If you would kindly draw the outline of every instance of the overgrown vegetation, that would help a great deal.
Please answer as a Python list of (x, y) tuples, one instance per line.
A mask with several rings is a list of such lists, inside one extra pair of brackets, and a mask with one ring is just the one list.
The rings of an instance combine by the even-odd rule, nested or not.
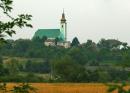
[(31, 86), (30, 84), (26, 83), (18, 84), (12, 87), (12, 89), (8, 89), (7, 86), (7, 84), (5, 83), (0, 83), (0, 92), (3, 93), (31, 93), (29, 92), (33, 93), (37, 93), (36, 92), (37, 89)]
[[(80, 44), (79, 39), (75, 37), (72, 42), (71, 47), (71, 48), (66, 49), (59, 47), (47, 47), (44, 45), (44, 41), (48, 38), (44, 37), (41, 39), (37, 37), (32, 39), (33, 40), (21, 39), (15, 41), (13, 40), (5, 40), (5, 36), (13, 36), (11, 35), (16, 33), (15, 32), (14, 27), (31, 27), (33, 26), (27, 22), (30, 21), (32, 16), (27, 14), (21, 14), (16, 17), (17, 18), (11, 16), (10, 14), (12, 10), (12, 5), (13, 1), (11, 0), (0, 0), (0, 8), (3, 12), (3, 15), (8, 17), (10, 21), (4, 21), (0, 20), (0, 80), (7, 82), (62, 82), (112, 82), (117, 81), (119, 82), (124, 81), (128, 81), (129, 79), (128, 74), (130, 70), (129, 65), (130, 67), (130, 48), (127, 43), (112, 39), (107, 39), (109, 40), (102, 39), (97, 43), (93, 42), (92, 40), (88, 40), (85, 44)], [(43, 75), (48, 74), (48, 77)], [(7, 43), (1, 44), (6, 41)], [(27, 60), (22, 60), (25, 59)]]
[(76, 42), (72, 47), (67, 49), (59, 47), (47, 47), (44, 45), (44, 41), (41, 41), (43, 40), (39, 38), (35, 38), (31, 40), (21, 39), (15, 41), (13, 40), (7, 40), (7, 43), (1, 46), (0, 49), (0, 53), (1, 57), (0, 59), (3, 59), (3, 62), (1, 62), (2, 70), (0, 70), (2, 74), (0, 77), (0, 79), (4, 81), (19, 82), (23, 81), (26, 82), (113, 82), (117, 81), (119, 82), (124, 81), (128, 81), (129, 79), (129, 74), (128, 76), (129, 71), (130, 53), (130, 49), (127, 43), (112, 39), (107, 40), (103, 39), (100, 40), (97, 44), (91, 40), (88, 40), (86, 43), (82, 44)]
[(112, 92), (117, 91), (117, 93), (130, 93), (130, 88), (126, 88), (128, 89), (125, 88), (129, 86), (130, 85), (125, 83), (127, 82), (122, 82), (121, 84), (117, 83), (113, 84), (109, 84), (106, 86), (109, 86), (108, 92), (110, 93), (114, 93)]

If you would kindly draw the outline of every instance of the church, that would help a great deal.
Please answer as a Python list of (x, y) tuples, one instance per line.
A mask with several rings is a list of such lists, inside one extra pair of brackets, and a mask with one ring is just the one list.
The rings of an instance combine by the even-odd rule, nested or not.
[(67, 21), (66, 20), (64, 11), (63, 11), (61, 20), (60, 21), (60, 29), (38, 29), (35, 33), (35, 34), (33, 38), (38, 37), (42, 39), (43, 37), (47, 37), (47, 40), (44, 42), (45, 46), (58, 46), (66, 48), (69, 48), (70, 47), (70, 43), (71, 42), (67, 41)]

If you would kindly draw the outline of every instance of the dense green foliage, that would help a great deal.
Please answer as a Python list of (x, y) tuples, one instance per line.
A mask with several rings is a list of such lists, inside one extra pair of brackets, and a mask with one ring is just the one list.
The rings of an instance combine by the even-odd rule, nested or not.
[[(24, 72), (24, 70), (28, 72), (29, 72), (33, 73), (31, 72), (38, 73), (49, 73), (50, 72), (50, 68), (49, 64), (50, 66), (49, 62), (33, 62), (29, 60), (28, 60), (26, 64), (25, 65), (25, 69), (23, 69)], [(34, 70), (34, 68), (35, 68), (35, 69)]]
[(5, 42), (5, 36), (13, 36), (11, 35), (16, 33), (15, 28), (17, 27), (21, 28), (26, 26), (27, 27), (32, 27), (32, 25), (27, 22), (30, 21), (32, 16), (32, 15), (25, 14), (21, 14), (19, 15), (15, 18), (10, 15), (12, 11), (13, 7), (12, 8), (13, 1), (11, 0), (0, 0), (0, 10), (2, 10), (0, 13), (1, 15), (2, 13), (4, 17), (5, 15), (7, 19), (8, 17), (8, 21), (0, 20), (0, 46), (1, 44), (1, 43)]
[(3, 60), (1, 56), (0, 57), (0, 76), (4, 76), (9, 73), (7, 69), (5, 68), (4, 68), (3, 64)]
[(107, 84), (107, 86), (109, 86), (108, 92), (111, 93), (112, 93), (117, 90), (118, 92), (119, 93), (130, 93), (130, 89), (125, 90), (127, 89), (124, 88), (129, 86), (129, 84), (127, 84), (124, 82), (120, 83), (122, 84)]
[(81, 43), (79, 42), (77, 37), (75, 37), (72, 41), (71, 46), (77, 46)]
[[(67, 49), (59, 47), (47, 47), (43, 44), (46, 38), (40, 39), (41, 38), (36, 38), (32, 40), (20, 39), (15, 41), (13, 40), (7, 40), (7, 43), (1, 46), (0, 47), (0, 55), (2, 55), (0, 58), (1, 61), (3, 57), (3, 62), (1, 62), (2, 66), (0, 72), (3, 73), (0, 77), (1, 80), (8, 81), (14, 81), (21, 82), (19, 81), (36, 82), (44, 82), (46, 81), (51, 82), (49, 81), (58, 82), (105, 82), (124, 81), (129, 80), (129, 76), (128, 75), (130, 68), (129, 69), (130, 63), (130, 49), (127, 43), (121, 42), (117, 40), (112, 39), (104, 40), (106, 39), (101, 39), (97, 44), (91, 40), (88, 40), (86, 43), (78, 45), (77, 44), (72, 46), (72, 47)], [(49, 75), (45, 76), (43, 76), (47, 74)]]
[(55, 76), (55, 78), (59, 81), (65, 82), (64, 81), (70, 82), (74, 81), (72, 82), (81, 82), (85, 80), (87, 76), (85, 75), (87, 75), (85, 71), (85, 68), (74, 62), (73, 59), (72, 59), (68, 56), (66, 56), (58, 60), (54, 60), (52, 63), (52, 69), (53, 73), (52, 71), (53, 76)]

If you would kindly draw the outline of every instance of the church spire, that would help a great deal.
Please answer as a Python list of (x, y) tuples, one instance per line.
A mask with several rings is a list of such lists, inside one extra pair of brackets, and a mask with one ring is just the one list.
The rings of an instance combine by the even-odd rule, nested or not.
[(62, 18), (61, 19), (61, 23), (65, 23), (66, 21), (64, 10), (63, 8)]

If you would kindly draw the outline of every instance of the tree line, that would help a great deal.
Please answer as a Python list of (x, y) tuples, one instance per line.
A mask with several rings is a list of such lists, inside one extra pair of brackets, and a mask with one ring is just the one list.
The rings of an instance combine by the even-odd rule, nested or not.
[[(5, 76), (4, 79), (5, 81), (9, 80), (14, 81), (18, 80), (19, 82), (23, 80), (29, 81), (31, 79), (26, 79), (32, 76), (37, 77), (31, 80), (37, 82), (39, 81), (44, 82), (46, 79), (33, 74), (35, 73), (44, 74), (50, 74), (50, 76), (47, 80), (55, 82), (109, 82), (125, 80), (129, 80), (128, 73), (129, 71), (125, 69), (129, 69), (130, 53), (130, 48), (127, 43), (119, 41), (120, 40), (111, 39), (105, 40), (107, 39), (102, 39), (97, 43), (96, 43), (91, 40), (87, 40), (87, 42), (82, 44), (81, 45), (77, 38), (72, 39), (71, 47), (67, 49), (60, 47), (47, 47), (44, 45), (45, 37), (41, 39), (37, 37), (31, 40), (27, 39), (20, 39), (15, 41), (13, 40), (7, 40), (7, 43), (4, 44), (0, 46), (0, 55), (1, 65), (0, 75)], [(13, 59), (8, 62), (2, 62), (2, 58), (6, 58), (6, 57), (10, 58), (17, 57), (21, 58), (26, 58), (27, 60), (26, 61), (22, 63), (17, 59)], [(25, 76), (19, 75), (20, 72), (30, 73), (26, 75)], [(14, 78), (8, 79), (7, 75), (13, 75)], [(40, 61), (31, 59), (32, 58), (41, 59)], [(1, 80), (3, 79), (1, 76)]]

